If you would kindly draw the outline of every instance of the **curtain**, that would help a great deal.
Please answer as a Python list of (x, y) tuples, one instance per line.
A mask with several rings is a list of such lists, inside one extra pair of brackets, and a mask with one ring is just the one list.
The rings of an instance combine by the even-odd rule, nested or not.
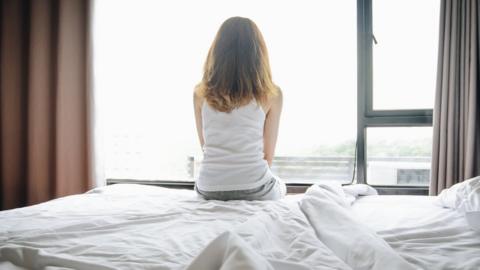
[(34, 204), (62, 196), (83, 192), (92, 186), (91, 167), (89, 159), (91, 139), (89, 125), (89, 110), (91, 94), (89, 90), (89, 26), (89, 2), (81, 0), (3, 0), (1, 4), (0, 53), (0, 135), (0, 209), (9, 209)]
[(444, 189), (464, 180), (480, 174), (480, 120), (479, 65), (479, 8), (477, 0), (441, 0), (439, 56), (436, 91), (433, 120), (433, 140), (430, 194), (435, 195)]

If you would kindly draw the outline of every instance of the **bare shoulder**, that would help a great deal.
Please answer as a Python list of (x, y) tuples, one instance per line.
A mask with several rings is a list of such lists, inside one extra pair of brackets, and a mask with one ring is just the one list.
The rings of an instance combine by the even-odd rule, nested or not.
[(283, 93), (280, 87), (277, 86), (277, 92), (269, 98), (269, 109), (281, 107), (281, 106), (283, 102)]
[(274, 103), (278, 103), (276, 104), (280, 103), (281, 104), (283, 100), (283, 93), (280, 87), (277, 86), (277, 91), (276, 95), (273, 96), (273, 100), (271, 101)]
[(263, 105), (262, 106), (264, 110), (267, 114), (273, 109), (275, 110), (276, 109), (281, 108), (283, 100), (283, 94), (280, 88), (280, 87), (277, 86), (277, 90), (276, 93), (268, 97), (268, 98), (265, 104)]

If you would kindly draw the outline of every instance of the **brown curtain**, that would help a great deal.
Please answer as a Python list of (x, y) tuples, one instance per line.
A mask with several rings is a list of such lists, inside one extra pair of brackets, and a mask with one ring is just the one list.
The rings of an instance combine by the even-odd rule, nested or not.
[(444, 189), (464, 180), (480, 174), (480, 109), (479, 78), (479, 12), (478, 0), (442, 0), (441, 5), (439, 55), (433, 127), (434, 132), (433, 141), (432, 169), (430, 189), (430, 194), (435, 195)]
[(90, 95), (88, 91), (89, 19), (89, 1), (77, 0), (33, 0), (29, 1), (15, 0), (2, 0), (1, 4), (0, 91), (0, 150), (0, 209), (7, 209), (39, 203), (56, 197), (84, 192), (91, 186), (89, 162), (89, 101)]

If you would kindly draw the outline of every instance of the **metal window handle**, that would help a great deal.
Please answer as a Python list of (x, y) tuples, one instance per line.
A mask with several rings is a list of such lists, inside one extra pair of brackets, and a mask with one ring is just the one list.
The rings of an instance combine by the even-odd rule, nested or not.
[(379, 44), (378, 43), (376, 38), (374, 34), (372, 32), (372, 37), (375, 45)]

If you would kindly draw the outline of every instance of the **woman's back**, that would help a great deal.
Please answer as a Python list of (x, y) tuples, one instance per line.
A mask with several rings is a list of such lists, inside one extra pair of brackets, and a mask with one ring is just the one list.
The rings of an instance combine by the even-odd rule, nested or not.
[(202, 115), (204, 142), (204, 158), (200, 167), (199, 177), (197, 181), (197, 185), (201, 190), (210, 191), (243, 190), (259, 187), (272, 178), (272, 173), (271, 173), (267, 162), (264, 158), (264, 142), (263, 138), (265, 118), (265, 114), (261, 106), (253, 99), (251, 102), (244, 106), (235, 109), (230, 112), (220, 112), (211, 107), (207, 102), (203, 102), (202, 109)]
[(195, 88), (194, 99), (195, 120), (200, 143), (204, 152), (204, 157), (196, 184), (197, 192), (205, 198), (225, 200), (236, 199), (258, 200), (279, 199), (285, 192), (285, 186), (278, 178), (274, 177), (270, 170), (274, 154), (282, 105), (282, 94), (279, 88), (273, 83), (266, 45), (259, 29), (249, 18), (233, 17), (226, 20), (221, 26), (210, 48), (205, 62), (202, 80)]

